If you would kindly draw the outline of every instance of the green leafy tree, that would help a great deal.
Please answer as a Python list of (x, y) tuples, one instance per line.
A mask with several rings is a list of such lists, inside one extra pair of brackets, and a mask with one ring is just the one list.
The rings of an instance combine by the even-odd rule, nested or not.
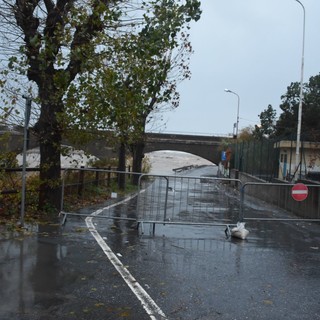
[(255, 139), (254, 132), (254, 128), (252, 126), (248, 126), (243, 128), (242, 128), (239, 134), (238, 141), (238, 142), (242, 142), (254, 140)]
[[(69, 123), (77, 124), (88, 129), (93, 126), (103, 129), (112, 129), (116, 134), (120, 145), (119, 162), (119, 170), (124, 170), (126, 149), (128, 145), (133, 157), (133, 171), (141, 172), (142, 159), (143, 155), (145, 126), (150, 119), (153, 112), (159, 112), (164, 108), (176, 108), (179, 103), (179, 94), (177, 90), (177, 83), (191, 76), (188, 65), (192, 50), (187, 31), (191, 20), (197, 20), (201, 17), (200, 2), (196, 0), (190, 1), (152, 1), (148, 3), (148, 7), (142, 7), (145, 11), (140, 26), (132, 33), (123, 32), (111, 45), (113, 49), (109, 51), (108, 59), (103, 59), (100, 67), (81, 82), (74, 84), (68, 105)], [(81, 104), (83, 112), (73, 108), (75, 93), (79, 93), (77, 104)]]
[[(320, 124), (319, 120), (320, 110), (320, 74), (315, 76), (310, 77), (309, 82), (304, 84), (304, 95), (302, 111), (301, 133), (304, 140), (319, 141), (320, 135)], [(287, 89), (287, 93), (282, 96), (282, 102), (280, 106), (282, 112), (276, 124), (276, 136), (281, 137), (296, 136), (298, 117), (299, 93), (299, 83), (295, 82), (290, 85)]]
[(255, 125), (255, 127), (253, 131), (253, 136), (257, 139), (268, 138), (272, 138), (275, 132), (276, 114), (276, 110), (270, 105), (268, 105), (267, 109), (261, 112), (259, 116), (260, 120), (260, 126)]
[(141, 172), (142, 161), (144, 146), (144, 137), (145, 127), (149, 116), (154, 112), (160, 112), (162, 108), (169, 106), (175, 109), (179, 104), (179, 94), (177, 90), (177, 84), (181, 81), (190, 77), (190, 71), (188, 65), (189, 60), (192, 50), (187, 31), (190, 27), (188, 23), (192, 20), (198, 21), (201, 13), (199, 1), (188, 1), (182, 5), (175, 1), (162, 2), (162, 6), (156, 9), (153, 15), (146, 18), (146, 24), (138, 35), (137, 48), (144, 48), (139, 51), (137, 63), (144, 65), (143, 61), (149, 62), (140, 70), (141, 80), (135, 91), (137, 96), (143, 98), (138, 109), (138, 116), (134, 128), (134, 133), (135, 140), (129, 144), (133, 160), (133, 170), (137, 172)]

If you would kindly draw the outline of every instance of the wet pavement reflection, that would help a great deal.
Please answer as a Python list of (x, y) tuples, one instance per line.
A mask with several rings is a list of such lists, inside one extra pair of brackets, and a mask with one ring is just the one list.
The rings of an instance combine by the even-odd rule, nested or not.
[[(168, 319), (194, 320), (217, 319), (286, 319), (295, 320), (320, 319), (320, 227), (317, 223), (297, 222), (248, 222), (249, 236), (246, 241), (226, 237), (223, 226), (205, 226), (157, 225), (154, 235), (148, 225), (143, 236), (132, 221), (93, 218), (94, 226), (104, 240), (121, 261), (162, 310)], [(23, 236), (1, 232), (0, 249), (1, 260), (0, 265), (0, 320), (67, 319), (150, 319), (137, 298), (130, 290), (96, 242), (87, 228), (83, 217), (69, 217), (65, 226), (51, 225), (40, 225)], [(116, 216), (134, 216), (136, 203), (134, 198), (125, 214), (120, 206), (114, 208)], [(233, 198), (229, 203), (236, 207)], [(207, 172), (202, 167), (200, 174)], [(220, 212), (222, 216), (228, 213)]]

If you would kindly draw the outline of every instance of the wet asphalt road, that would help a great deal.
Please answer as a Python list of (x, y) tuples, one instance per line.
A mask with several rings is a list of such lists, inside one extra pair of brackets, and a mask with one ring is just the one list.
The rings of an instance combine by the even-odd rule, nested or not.
[[(199, 319), (300, 319), (320, 319), (320, 225), (307, 223), (251, 222), (247, 224), (250, 234), (246, 241), (226, 238), (223, 227), (171, 226), (156, 225), (155, 235), (150, 235), (148, 231), (142, 236), (130, 223), (93, 218), (94, 226), (105, 242), (165, 315), (167, 319), (195, 320)], [(1, 233), (0, 250), (0, 320), (71, 319), (131, 319), (142, 320), (151, 318), (92, 236), (83, 218), (69, 218), (64, 227), (43, 225), (24, 237)]]

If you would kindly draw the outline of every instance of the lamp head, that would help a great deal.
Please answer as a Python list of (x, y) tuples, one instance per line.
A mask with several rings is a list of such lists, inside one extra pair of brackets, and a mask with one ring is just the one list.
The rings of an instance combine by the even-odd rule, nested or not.
[(224, 89), (225, 92), (230, 92), (232, 91), (228, 89)]

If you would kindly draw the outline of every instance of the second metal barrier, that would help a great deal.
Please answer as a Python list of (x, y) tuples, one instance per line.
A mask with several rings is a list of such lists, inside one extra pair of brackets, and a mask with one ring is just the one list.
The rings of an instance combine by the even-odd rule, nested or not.
[[(302, 185), (302, 191), (297, 188), (297, 184), (277, 183), (265, 183), (249, 182), (242, 185), (241, 190), (241, 198), (242, 208), (240, 216), (240, 221), (247, 221), (251, 220), (260, 221), (297, 221), (320, 222), (320, 211), (319, 207), (320, 199), (320, 185)], [(304, 195), (302, 197), (298, 195)]]

